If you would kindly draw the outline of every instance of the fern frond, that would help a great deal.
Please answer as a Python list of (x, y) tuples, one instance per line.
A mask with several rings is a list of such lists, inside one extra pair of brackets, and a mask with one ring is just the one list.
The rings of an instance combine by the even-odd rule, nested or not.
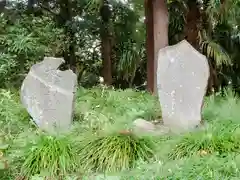
[(206, 40), (201, 43), (201, 49), (203, 54), (207, 56), (208, 59), (213, 59), (215, 62), (216, 67), (221, 68), (223, 65), (230, 66), (232, 65), (232, 60), (228, 54), (224, 49), (223, 47), (222, 47), (217, 43), (213, 41)]

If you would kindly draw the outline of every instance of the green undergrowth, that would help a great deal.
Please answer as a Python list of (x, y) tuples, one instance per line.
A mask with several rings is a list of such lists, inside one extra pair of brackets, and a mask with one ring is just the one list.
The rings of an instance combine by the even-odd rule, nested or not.
[(228, 154), (225, 158), (219, 157), (216, 153), (211, 155), (201, 156), (193, 156), (189, 158), (181, 158), (183, 159), (162, 162), (160, 161), (152, 163), (144, 164), (139, 165), (138, 168), (135, 168), (130, 171), (124, 172), (119, 175), (121, 180), (142, 180), (140, 179), (149, 180), (161, 180), (166, 179), (171, 180), (182, 179), (180, 180), (198, 179), (205, 180), (226, 179), (230, 180), (235, 179), (235, 180), (239, 179), (240, 175), (239, 167), (240, 163), (240, 156), (235, 154)]
[(114, 179), (131, 180), (184, 179), (240, 179), (240, 112), (240, 101), (231, 91), (227, 91), (223, 97), (219, 95), (208, 97), (205, 100), (203, 112), (204, 126), (197, 130), (180, 134), (171, 134), (159, 136), (135, 136), (128, 130), (135, 118), (143, 118), (150, 121), (161, 118), (161, 113), (157, 99), (145, 92), (138, 92), (130, 89), (126, 90), (116, 90), (103, 87), (98, 87), (90, 89), (78, 89), (74, 115), (74, 122), (70, 133), (54, 136), (41, 132), (31, 121), (29, 116), (21, 105), (18, 94), (4, 90), (0, 90), (0, 115), (1, 135), (4, 135), (4, 143), (0, 142), (4, 147), (0, 152), (0, 169), (0, 176), (3, 180), (20, 178), (31, 179), (45, 177), (59, 179), (75, 179), (80, 178), (91, 179), (94, 175), (96, 179)]
[(207, 127), (202, 130), (195, 132), (188, 133), (183, 135), (178, 143), (171, 153), (169, 155), (170, 159), (174, 159), (192, 156), (197, 154), (204, 155), (211, 153), (216, 153), (220, 156), (225, 156), (229, 153), (236, 152), (236, 153), (240, 152), (240, 124), (236, 124), (231, 121), (226, 120), (226, 122), (216, 122), (207, 126)]
[(102, 129), (103, 127), (115, 124), (118, 126), (122, 124), (131, 124), (133, 120), (139, 118), (143, 118), (149, 120), (160, 119), (161, 115), (159, 104), (155, 97), (152, 96), (146, 92), (136, 91), (129, 89), (123, 91), (121, 90), (115, 90), (103, 88), (94, 88), (89, 90), (80, 88), (77, 93), (77, 94), (75, 119), (80, 122), (86, 128), (94, 128), (94, 130)]

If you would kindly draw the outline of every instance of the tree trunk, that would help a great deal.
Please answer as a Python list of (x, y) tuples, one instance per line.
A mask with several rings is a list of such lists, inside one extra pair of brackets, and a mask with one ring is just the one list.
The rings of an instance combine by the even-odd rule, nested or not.
[(100, 31), (101, 43), (101, 52), (103, 63), (102, 62), (103, 68), (102, 74), (104, 79), (104, 84), (109, 85), (113, 84), (112, 83), (112, 71), (111, 52), (111, 41), (110, 32), (109, 23), (111, 16), (111, 11), (108, 2), (105, 0), (103, 0), (102, 6), (100, 9), (100, 13), (102, 21), (101, 32)]
[(185, 38), (194, 48), (199, 49), (198, 33), (199, 31), (201, 20), (200, 12), (196, 1), (189, 0), (188, 2), (188, 6), (189, 10), (186, 17), (186, 22), (187, 20), (185, 27)]
[(33, 9), (35, 9), (33, 7), (35, 3), (35, 0), (28, 0), (27, 3), (27, 11), (29, 14), (33, 13)]
[(147, 26), (147, 41), (148, 69), (147, 77), (148, 83), (148, 88), (152, 93), (156, 95), (157, 93), (157, 74), (158, 57), (158, 53), (160, 49), (165, 47), (168, 46), (168, 15), (167, 2), (164, 0), (146, 0), (145, 5), (146, 20)]
[(3, 12), (7, 3), (7, 1), (5, 0), (1, 0), (0, 3), (0, 14)]
[(74, 25), (73, 27), (74, 20), (73, 22), (73, 14), (72, 10), (73, 4), (71, 0), (60, 0), (60, 13), (58, 19), (58, 25), (61, 25), (59, 26), (64, 27), (64, 33), (66, 34), (67, 40), (68, 45), (65, 46), (64, 53), (64, 58), (67, 64), (73, 72), (76, 72), (76, 61), (75, 48), (76, 46), (75, 29), (73, 29)]
[(168, 13), (167, 2), (164, 0), (153, 0), (153, 12), (154, 30), (154, 94), (157, 94), (157, 75), (158, 57), (159, 50), (167, 46), (168, 46)]
[(70, 68), (75, 74), (76, 70), (76, 61), (75, 48), (76, 44), (75, 37), (75, 33), (71, 30), (69, 37), (70, 36), (69, 54), (69, 62)]
[(154, 92), (154, 54), (154, 43), (153, 24), (153, 7), (152, 0), (145, 0), (145, 11), (146, 35), (146, 43), (147, 61), (147, 90), (152, 93)]
[(104, 33), (103, 31), (101, 34), (101, 51), (103, 62), (103, 72), (102, 72), (104, 80), (104, 84), (109, 85), (113, 84), (112, 83), (112, 71), (111, 54), (111, 46), (109, 37), (107, 36), (108, 28), (104, 28), (106, 29)]

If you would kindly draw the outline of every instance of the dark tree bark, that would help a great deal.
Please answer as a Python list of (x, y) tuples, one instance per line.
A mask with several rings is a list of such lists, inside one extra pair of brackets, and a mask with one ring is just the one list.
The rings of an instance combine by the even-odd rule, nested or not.
[(157, 74), (158, 58), (158, 54), (159, 50), (167, 46), (168, 46), (168, 25), (169, 21), (168, 18), (168, 14), (167, 1), (165, 0), (153, 0), (153, 8), (154, 32), (154, 94), (157, 94)]
[(188, 6), (189, 10), (186, 16), (186, 22), (187, 20), (185, 27), (185, 38), (194, 48), (199, 49), (199, 45), (198, 36), (199, 29), (201, 26), (201, 16), (200, 11), (197, 4), (197, 1), (188, 0)]
[(112, 71), (111, 52), (111, 48), (112, 50), (111, 43), (111, 35), (109, 26), (109, 22), (111, 18), (111, 12), (110, 7), (108, 1), (104, 0), (103, 1), (102, 5), (100, 9), (100, 14), (102, 21), (102, 25), (100, 30), (101, 46), (101, 53), (103, 62), (102, 64), (103, 68), (102, 73), (104, 80), (104, 84), (109, 85), (111, 85), (113, 80), (112, 79)]
[(34, 8), (35, 0), (28, 0), (27, 7), (27, 11), (29, 14), (33, 13)]
[(146, 33), (146, 43), (147, 61), (147, 89), (148, 91), (153, 93), (154, 91), (154, 53), (154, 42), (153, 25), (153, 7), (152, 0), (145, 0), (145, 13)]
[(0, 12), (1, 14), (4, 10), (6, 5), (6, 0), (0, 0)]
[(166, 47), (168, 44), (168, 15), (167, 2), (164, 0), (146, 0), (145, 3), (146, 25), (147, 23), (147, 64), (147, 70), (148, 90), (154, 94), (157, 94), (157, 74), (156, 76), (158, 57), (158, 53), (160, 49)]
[(68, 46), (67, 45), (64, 51), (64, 58), (66, 62), (66, 64), (68, 64), (70, 68), (73, 72), (76, 72), (76, 60), (75, 49), (76, 45), (75, 36), (75, 30), (74, 27), (73, 29), (74, 25), (72, 8), (73, 8), (72, 0), (61, 0), (60, 3), (60, 13), (58, 17), (58, 24), (63, 27), (67, 38)]

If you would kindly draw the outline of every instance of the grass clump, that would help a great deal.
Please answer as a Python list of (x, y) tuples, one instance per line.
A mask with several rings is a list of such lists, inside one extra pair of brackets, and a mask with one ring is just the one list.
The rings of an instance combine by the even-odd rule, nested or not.
[(178, 159), (191, 156), (198, 155), (203, 155), (214, 154), (223, 157), (230, 153), (240, 153), (240, 122), (239, 120), (240, 116), (239, 111), (240, 105), (239, 100), (230, 90), (226, 90), (224, 97), (214, 96), (208, 97), (205, 102), (203, 115), (207, 125), (202, 129), (198, 131), (188, 133), (183, 135), (177, 143), (173, 150), (169, 153), (170, 159)]
[(77, 165), (76, 154), (75, 148), (67, 137), (57, 137), (44, 135), (40, 135), (40, 137), (36, 143), (36, 144), (31, 147), (27, 152), (26, 154), (26, 158), (22, 166), (21, 170), (21, 174), (26, 177), (30, 177), (34, 175), (41, 174), (43, 174), (49, 177), (59, 177), (67, 175), (69, 173), (73, 172), (77, 169)]
[(107, 135), (99, 137), (92, 139), (85, 143), (83, 147), (80, 151), (80, 161), (84, 169), (101, 172), (113, 172), (120, 171), (126, 169), (132, 168), (138, 160), (143, 160), (147, 161), (154, 155), (153, 150), (153, 146), (152, 142), (149, 138), (145, 137), (137, 137), (131, 134), (119, 134), (115, 134)]
[(220, 122), (216, 121), (216, 122), (212, 124), (207, 128), (203, 130), (201, 130), (197, 132), (192, 132), (184, 135), (181, 139), (177, 144), (173, 150), (169, 155), (171, 160), (172, 159), (176, 159), (193, 156), (194, 155), (205, 155), (214, 153), (219, 155), (220, 156), (224, 156), (229, 153), (238, 152), (240, 152), (240, 125), (234, 123), (230, 121), (222, 121)]

